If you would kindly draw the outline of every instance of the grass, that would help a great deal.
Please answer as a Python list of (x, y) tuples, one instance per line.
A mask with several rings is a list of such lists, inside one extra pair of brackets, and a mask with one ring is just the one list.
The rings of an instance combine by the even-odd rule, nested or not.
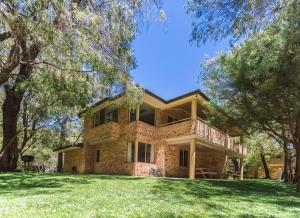
[(300, 217), (300, 197), (294, 193), (295, 186), (287, 184), (280, 184), (275, 181), (265, 180), (246, 180), (242, 181), (224, 180), (197, 180), (197, 181), (168, 179), (129, 177), (121, 176), (80, 175), (60, 174), (40, 174), (10, 173), (8, 174), (0, 174), (0, 217), (56, 217), (176, 217), (290, 217)]

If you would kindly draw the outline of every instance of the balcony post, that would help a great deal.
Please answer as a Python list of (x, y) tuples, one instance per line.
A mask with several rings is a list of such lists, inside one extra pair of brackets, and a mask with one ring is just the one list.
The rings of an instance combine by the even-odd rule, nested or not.
[(140, 117), (140, 104), (138, 104), (136, 108), (136, 121), (139, 121)]
[(229, 137), (229, 133), (227, 132), (229, 132), (227, 128), (226, 131), (226, 147), (230, 149), (230, 144)]
[(191, 119), (195, 119), (193, 120), (197, 119), (197, 100), (195, 97), (193, 100), (192, 98), (191, 107)]
[(190, 142), (189, 157), (189, 179), (195, 179), (195, 164), (196, 148), (196, 143), (194, 139)]
[(240, 180), (243, 180), (243, 174), (244, 168), (243, 170), (244, 166), (243, 158), (240, 158)]
[(134, 162), (138, 162), (138, 140), (135, 140), (135, 144), (134, 155)]

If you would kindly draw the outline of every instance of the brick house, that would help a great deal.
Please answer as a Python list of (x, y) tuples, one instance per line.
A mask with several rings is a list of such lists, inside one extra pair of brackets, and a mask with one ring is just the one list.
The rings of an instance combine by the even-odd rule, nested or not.
[(149, 176), (150, 172), (160, 172), (165, 177), (184, 177), (193, 179), (201, 175), (204, 169), (214, 173), (215, 177), (221, 178), (225, 175), (228, 158), (240, 158), (241, 174), (243, 173), (243, 159), (246, 154), (246, 150), (240, 142), (242, 138), (231, 130), (221, 130), (205, 122), (205, 103), (210, 100), (199, 90), (194, 91), (170, 100), (164, 100), (146, 89), (141, 103), (134, 112), (120, 106), (122, 101), (122, 95), (112, 98), (106, 98), (97, 103), (89, 111), (85, 111), (79, 114), (84, 120), (83, 143), (63, 147), (55, 150), (64, 154), (64, 172), (94, 173), (142, 176)]

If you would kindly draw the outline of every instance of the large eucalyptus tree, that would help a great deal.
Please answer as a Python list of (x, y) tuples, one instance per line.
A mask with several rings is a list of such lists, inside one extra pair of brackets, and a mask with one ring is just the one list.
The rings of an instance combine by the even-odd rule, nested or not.
[(3, 142), (0, 152), (0, 171), (15, 170), (18, 157), (18, 136), (17, 121), (24, 95), (34, 81), (39, 84), (44, 93), (48, 93), (54, 101), (61, 101), (63, 105), (75, 106), (88, 104), (95, 93), (106, 91), (114, 85), (123, 87), (132, 80), (128, 71), (135, 65), (130, 46), (138, 30), (138, 19), (149, 15), (149, 10), (153, 5), (156, 11), (160, 4), (158, 0), (75, 0), (68, 1), (50, 0), (17, 1), (11, 0), (0, 1), (0, 84), (5, 91), (5, 99), (2, 107), (3, 121)]

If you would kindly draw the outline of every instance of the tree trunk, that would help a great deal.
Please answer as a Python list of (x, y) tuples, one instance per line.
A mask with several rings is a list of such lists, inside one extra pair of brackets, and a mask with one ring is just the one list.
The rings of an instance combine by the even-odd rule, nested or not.
[[(18, 117), (23, 97), (25, 92), (25, 88), (21, 88), (18, 86), (28, 79), (32, 71), (32, 66), (29, 64), (21, 64), (19, 70), (18, 74), (12, 85), (8, 84), (4, 86), (6, 95), (6, 97), (2, 107), (3, 115), (3, 142), (2, 147), (0, 153), (0, 171), (13, 171), (17, 168), (18, 154), (17, 126)], [(22, 40), (21, 44), (22, 50), (22, 61), (26, 62), (35, 60), (39, 52), (39, 47), (37, 44), (33, 44), (27, 49), (26, 42)]]
[(264, 169), (265, 174), (265, 178), (269, 179), (271, 178), (270, 175), (269, 171), (265, 157), (264, 149), (263, 148), (261, 144), (260, 146), (260, 155), (261, 159)]
[(283, 145), (284, 153), (284, 167), (283, 174), (284, 182), (288, 182), (290, 181), (289, 168), (289, 160), (288, 145), (285, 141)]
[(18, 150), (17, 127), (17, 121), (24, 92), (16, 92), (13, 87), (13, 90), (6, 85), (5, 90), (6, 96), (2, 107), (3, 117), (3, 142), (2, 147), (0, 153), (0, 171), (13, 171), (17, 168), (18, 154)]
[(237, 158), (233, 158), (231, 159), (234, 166), (234, 171), (237, 172), (238, 172), (239, 168), (239, 165), (237, 160), (235, 159)]
[(296, 154), (296, 183), (297, 181), (296, 190), (298, 192), (300, 192), (300, 144), (296, 145), (295, 144)]

